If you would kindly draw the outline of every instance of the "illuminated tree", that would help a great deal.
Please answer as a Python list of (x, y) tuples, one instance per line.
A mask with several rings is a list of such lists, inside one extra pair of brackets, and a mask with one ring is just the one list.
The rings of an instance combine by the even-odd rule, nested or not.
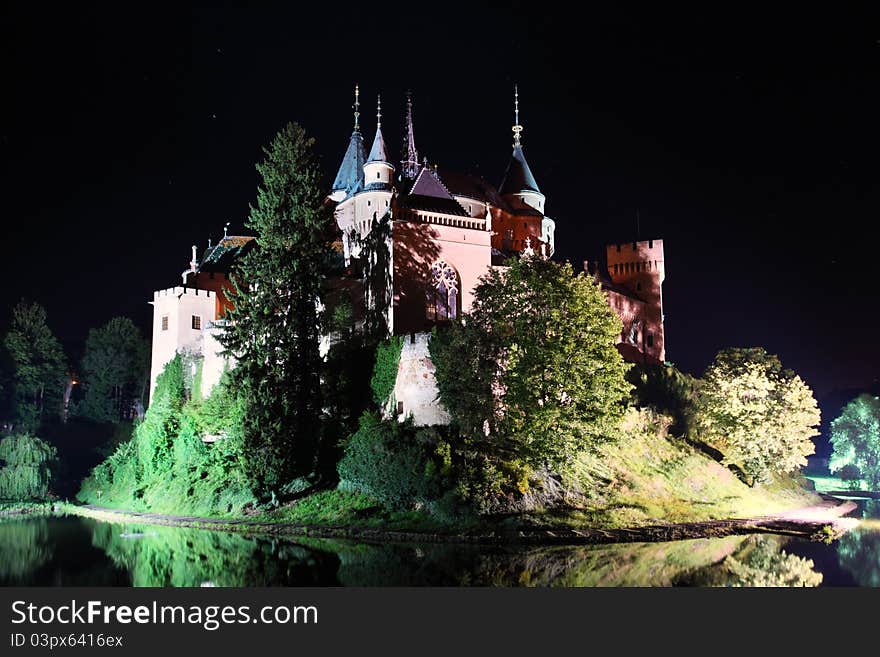
[(724, 453), (727, 461), (741, 467), (747, 475), (758, 481), (769, 481), (774, 473), (787, 473), (807, 464), (806, 457), (816, 451), (811, 438), (819, 434), (816, 428), (820, 421), (820, 413), (811, 389), (792, 371), (783, 369), (779, 359), (760, 348), (730, 349), (721, 351), (706, 372), (697, 408), (697, 425), (703, 439), (712, 443)]
[(13, 308), (11, 328), (5, 337), (4, 343), (12, 361), (13, 369), (14, 406), (16, 423), (23, 430), (35, 431), (44, 419), (52, 415), (61, 415), (63, 394), (67, 371), (66, 359), (60, 343), (46, 323), (47, 313), (40, 304), (21, 301)]
[(544, 468), (556, 472), (567, 471), (579, 452), (616, 432), (631, 387), (624, 378), (628, 368), (614, 346), (622, 324), (594, 279), (582, 273), (574, 277), (571, 266), (533, 256), (512, 262), (505, 270), (492, 269), (475, 288), (472, 308), (466, 316), (438, 334), (430, 343), (441, 399), (457, 423), (470, 448), (502, 463), (518, 463), (533, 471)]
[(257, 492), (268, 496), (295, 477), (313, 472), (321, 431), (322, 399), (320, 385), (321, 357), (319, 351), (322, 316), (322, 285), (330, 264), (330, 212), (323, 202), (325, 198), (318, 161), (312, 150), (313, 141), (298, 124), (290, 123), (276, 135), (257, 168), (261, 177), (256, 206), (252, 206), (247, 226), (256, 232), (256, 247), (237, 264), (234, 276), (238, 286), (231, 296), (235, 308), (228, 314), (229, 328), (219, 339), (238, 364), (232, 372), (232, 385), (245, 401), (244, 455)]
[(865, 393), (850, 402), (843, 410), (840, 416), (831, 423), (831, 442), (833, 450), (829, 465), (832, 472), (846, 473), (856, 468), (860, 478), (875, 491), (880, 484), (880, 398)]

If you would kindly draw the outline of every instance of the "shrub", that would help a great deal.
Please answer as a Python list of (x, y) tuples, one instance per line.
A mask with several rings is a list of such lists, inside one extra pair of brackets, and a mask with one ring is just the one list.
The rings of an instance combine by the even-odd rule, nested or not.
[(633, 396), (636, 405), (640, 407), (650, 407), (661, 413), (670, 415), (673, 419), (672, 432), (678, 435), (691, 436), (694, 426), (694, 416), (699, 390), (700, 380), (680, 371), (671, 364), (658, 365), (646, 364), (635, 364), (627, 375), (627, 380), (634, 385)]
[(448, 445), (439, 440), (437, 432), (430, 430), (417, 430), (408, 423), (399, 423), (395, 420), (382, 421), (376, 414), (366, 413), (361, 417), (359, 430), (349, 439), (342, 459), (338, 465), (341, 489), (361, 492), (375, 499), (390, 509), (401, 510), (417, 508), (434, 503), (441, 498), (446, 488), (446, 477), (450, 466)]

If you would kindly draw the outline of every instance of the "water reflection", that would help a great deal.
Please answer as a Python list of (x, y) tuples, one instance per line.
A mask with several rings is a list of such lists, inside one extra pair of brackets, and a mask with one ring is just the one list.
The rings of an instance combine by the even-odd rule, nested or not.
[(49, 532), (46, 519), (40, 518), (34, 520), (24, 521), (11, 521), (0, 523), (0, 583), (16, 585), (29, 585), (32, 574), (52, 559), (53, 551), (49, 538)]
[(860, 506), (864, 522), (859, 528), (844, 535), (839, 541), (837, 548), (837, 553), (840, 566), (851, 574), (858, 585), (864, 587), (880, 587), (880, 519), (880, 500), (864, 500)]
[[(513, 586), (817, 586), (824, 579), (812, 560), (786, 552), (787, 539), (769, 534), (671, 542), (593, 546), (485, 547), (443, 544), (362, 544), (336, 540), (300, 539), (294, 542), (183, 528), (113, 524), (75, 517), (7, 519), (0, 522), (0, 585), (244, 586), (297, 585), (389, 586), (394, 585)], [(880, 585), (878, 558), (880, 544), (854, 532), (838, 544), (841, 563), (848, 559), (866, 572), (857, 576), (862, 585)]]
[(132, 586), (158, 587), (308, 585), (324, 585), (339, 566), (334, 554), (312, 550), (292, 543), (250, 539), (240, 535), (175, 527), (122, 525), (94, 522), (92, 540), (95, 546), (101, 548), (114, 563), (130, 572)]

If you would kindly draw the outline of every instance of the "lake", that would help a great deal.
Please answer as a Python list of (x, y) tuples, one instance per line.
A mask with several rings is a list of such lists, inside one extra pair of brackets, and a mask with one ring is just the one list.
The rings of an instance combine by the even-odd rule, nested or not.
[(831, 545), (766, 534), (658, 543), (643, 543), (590, 546), (480, 546), (449, 544), (377, 544), (318, 539), (277, 540), (223, 532), (162, 526), (108, 523), (80, 517), (14, 517), (0, 520), (0, 586), (374, 586), (378, 585), (525, 586), (880, 586), (880, 502), (861, 500), (857, 513), (867, 521)]

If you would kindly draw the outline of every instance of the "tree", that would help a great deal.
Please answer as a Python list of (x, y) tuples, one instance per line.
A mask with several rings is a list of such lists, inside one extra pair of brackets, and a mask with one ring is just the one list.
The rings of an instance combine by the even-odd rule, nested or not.
[(82, 363), (82, 371), (85, 387), (85, 397), (77, 409), (78, 414), (97, 422), (116, 422), (123, 419), (126, 403), (142, 398), (144, 383), (148, 376), (148, 346), (137, 327), (128, 318), (116, 317), (99, 329), (91, 329), (86, 342), (85, 353)]
[(831, 471), (846, 475), (855, 469), (861, 479), (875, 491), (880, 484), (880, 398), (867, 394), (862, 394), (847, 404), (839, 416), (831, 424), (831, 434), (832, 454), (829, 465)]
[(20, 501), (45, 499), (49, 493), (49, 483), (51, 478), (50, 467), (57, 455), (56, 448), (34, 436), (27, 434), (9, 436), (0, 440), (0, 461), (4, 465), (0, 470), (0, 499), (8, 499)]
[(811, 438), (819, 434), (816, 428), (820, 421), (820, 412), (811, 390), (800, 377), (790, 370), (784, 370), (777, 356), (769, 354), (762, 348), (734, 348), (721, 351), (707, 370), (697, 406), (697, 425), (703, 439), (711, 442), (724, 453), (727, 463), (739, 465), (752, 481), (768, 482), (774, 473), (785, 474), (807, 464), (806, 457), (816, 450)]
[(296, 476), (310, 473), (314, 466), (321, 430), (320, 418), (322, 407), (320, 380), (321, 357), (319, 351), (322, 317), (322, 283), (330, 264), (330, 209), (323, 204), (324, 196), (318, 162), (312, 151), (313, 141), (298, 124), (290, 123), (276, 135), (269, 147), (263, 149), (265, 157), (256, 167), (262, 178), (256, 206), (252, 206), (247, 226), (256, 232), (256, 248), (239, 261), (233, 274), (236, 286), (230, 296), (235, 308), (228, 314), (229, 326), (219, 340), (238, 363), (232, 374), (234, 387), (244, 400), (246, 411), (244, 432), (245, 454), (256, 491), (268, 496)]
[(579, 452), (616, 433), (631, 387), (624, 378), (628, 369), (614, 345), (623, 327), (594, 278), (583, 274), (573, 276), (571, 266), (532, 256), (510, 262), (505, 270), (492, 269), (477, 285), (471, 312), (444, 331), (438, 331), (430, 344), (441, 399), (472, 448), (504, 463), (519, 464), (532, 471), (544, 468), (558, 473), (568, 470)]
[(60, 416), (62, 412), (62, 401), (67, 371), (66, 359), (60, 343), (46, 323), (47, 314), (44, 308), (36, 303), (28, 303), (23, 300), (14, 307), (11, 327), (5, 338), (5, 345), (13, 364), (14, 412), (15, 420), (20, 429), (34, 432), (48, 415), (56, 413)]

